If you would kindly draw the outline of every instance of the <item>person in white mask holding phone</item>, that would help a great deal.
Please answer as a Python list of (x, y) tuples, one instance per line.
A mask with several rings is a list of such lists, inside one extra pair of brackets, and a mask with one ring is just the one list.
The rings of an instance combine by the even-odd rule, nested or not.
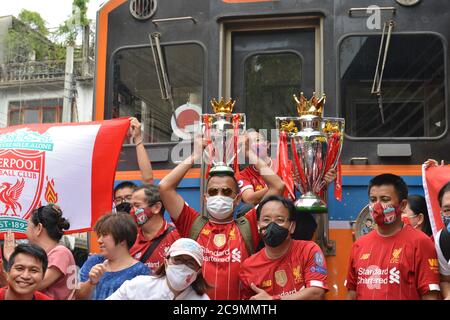
[(209, 286), (202, 276), (203, 256), (203, 251), (200, 245), (196, 241), (186, 238), (180, 238), (173, 243), (168, 252), (164, 263), (153, 276), (138, 276), (131, 280), (124, 282), (122, 286), (106, 300), (209, 300), (209, 296), (205, 293)]
[[(239, 271), (242, 262), (252, 254), (257, 246), (260, 239), (257, 227), (256, 210), (252, 209), (243, 216), (236, 219), (234, 213), (240, 201), (238, 182), (234, 176), (228, 173), (210, 174), (206, 183), (206, 191), (203, 196), (206, 209), (206, 213), (204, 217), (187, 205), (181, 195), (177, 193), (177, 187), (194, 163), (198, 163), (207, 142), (199, 137), (195, 141), (194, 153), (181, 163), (162, 179), (159, 185), (160, 196), (164, 206), (169, 213), (177, 228), (181, 237), (188, 237), (195, 240), (203, 247), (205, 260), (203, 268), (203, 277), (213, 287), (206, 291), (210, 298), (214, 300), (240, 300)], [(252, 150), (246, 149), (247, 155), (265, 180), (268, 187), (267, 195), (282, 195), (284, 190), (284, 184), (266, 163), (257, 157)]]

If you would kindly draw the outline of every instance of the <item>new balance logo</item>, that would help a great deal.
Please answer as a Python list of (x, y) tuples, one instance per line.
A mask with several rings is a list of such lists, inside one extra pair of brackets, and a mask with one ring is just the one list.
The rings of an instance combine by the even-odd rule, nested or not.
[(361, 255), (360, 260), (366, 260), (370, 257), (370, 253), (365, 253)]
[(236, 248), (232, 250), (231, 255), (232, 253), (232, 258), (231, 262), (239, 262), (240, 264), (241, 260), (241, 254), (240, 250), (239, 250)]
[(396, 270), (398, 269), (395, 267), (389, 270), (389, 282), (390, 284), (397, 283), (395, 284), (400, 284), (400, 270)]
[(432, 268), (434, 267), (438, 267), (439, 266), (438, 261), (438, 259), (428, 259), (429, 266)]

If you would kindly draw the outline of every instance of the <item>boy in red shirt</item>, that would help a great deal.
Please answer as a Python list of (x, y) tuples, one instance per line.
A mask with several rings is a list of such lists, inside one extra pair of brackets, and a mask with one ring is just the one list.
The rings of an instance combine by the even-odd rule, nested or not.
[(243, 262), (240, 273), (241, 287), (241, 298), (246, 299), (258, 300), (263, 299), (282, 300), (316, 300), (323, 299), (326, 291), (327, 270), (325, 260), (322, 252), (318, 245), (311, 241), (294, 240), (290, 237), (295, 228), (295, 208), (292, 202), (279, 196), (269, 196), (262, 201), (257, 209), (258, 225), (262, 238), (266, 247)]
[(0, 289), (0, 300), (52, 300), (51, 298), (37, 290), (44, 278), (48, 263), (47, 253), (40, 246), (29, 244), (21, 244), (16, 247), (9, 259), (9, 265), (7, 278), (8, 286)]
[(409, 225), (402, 224), (401, 215), (407, 204), (408, 188), (402, 178), (392, 174), (383, 174), (373, 178), (369, 184), (369, 207), (373, 220), (377, 223), (378, 228), (361, 237), (353, 244), (346, 283), (348, 290), (347, 299), (370, 300), (400, 300), (439, 299), (439, 275), (436, 252), (433, 244), (429, 237), (422, 232), (414, 229)]

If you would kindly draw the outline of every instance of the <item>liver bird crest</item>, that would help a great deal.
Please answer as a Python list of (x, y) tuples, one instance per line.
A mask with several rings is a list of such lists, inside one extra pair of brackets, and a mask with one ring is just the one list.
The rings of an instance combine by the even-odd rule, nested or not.
[(18, 216), (17, 209), (22, 210), (22, 207), (18, 200), (20, 196), (25, 185), (25, 181), (23, 178), (20, 180), (18, 179), (16, 183), (13, 185), (7, 182), (3, 182), (0, 186), (0, 201), (4, 203), (6, 208), (4, 212), (0, 213), (0, 215), (6, 215), (11, 209), (13, 212), (12, 216)]

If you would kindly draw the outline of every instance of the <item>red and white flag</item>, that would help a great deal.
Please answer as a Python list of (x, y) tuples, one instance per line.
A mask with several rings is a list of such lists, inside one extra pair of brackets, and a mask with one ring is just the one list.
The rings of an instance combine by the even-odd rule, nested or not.
[(440, 190), (444, 185), (450, 181), (450, 166), (440, 166), (432, 167), (425, 169), (425, 165), (422, 165), (422, 173), (423, 185), (432, 231), (434, 235), (440, 230), (444, 227), (440, 211), (440, 207), (438, 199), (438, 194)]
[(57, 203), (63, 211), (63, 216), (70, 221), (70, 233), (90, 230), (99, 216), (111, 210), (112, 204), (112, 192), (116, 168), (121, 148), (129, 126), (129, 120), (125, 118), (105, 121), (79, 123), (33, 124), (9, 127), (0, 129), (0, 232), (11, 230), (20, 238), (25, 233), (28, 219), (33, 209), (49, 203)]

